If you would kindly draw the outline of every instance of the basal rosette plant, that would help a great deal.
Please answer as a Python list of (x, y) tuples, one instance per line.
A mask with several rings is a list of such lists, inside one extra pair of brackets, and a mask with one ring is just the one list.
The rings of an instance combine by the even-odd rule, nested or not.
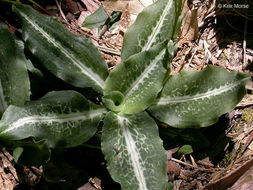
[[(39, 14), (30, 6), (18, 4), (13, 7), (13, 11), (22, 23), (22, 33), (23, 41), (19, 40), (14, 33), (10, 33), (6, 25), (0, 23), (0, 113), (3, 113), (0, 125), (0, 139), (10, 143), (33, 137), (35, 143), (41, 144), (41, 150), (46, 151), (49, 157), (51, 148), (67, 148), (77, 146), (89, 140), (97, 132), (99, 122), (104, 118), (102, 132), (101, 147), (107, 163), (108, 169), (113, 179), (121, 184), (122, 189), (138, 189), (142, 190), (167, 189), (168, 185), (166, 171), (167, 157), (158, 133), (158, 127), (153, 117), (175, 128), (192, 128), (209, 126), (215, 123), (221, 115), (232, 110), (246, 93), (245, 86), (250, 76), (235, 71), (229, 72), (222, 68), (210, 65), (201, 71), (184, 70), (175, 75), (170, 75), (170, 62), (176, 50), (177, 33), (181, 22), (181, 1), (173, 0), (159, 0), (143, 10), (138, 16), (134, 24), (129, 28), (124, 37), (122, 52), (122, 63), (109, 73), (106, 63), (97, 49), (89, 40), (75, 35), (70, 32), (54, 18)], [(38, 100), (30, 101), (30, 83), (28, 72), (39, 72), (24, 55), (24, 47), (29, 50), (45, 69), (57, 77), (75, 87), (82, 88), (90, 88), (103, 98), (100, 106), (88, 100), (81, 94), (75, 90), (53, 91), (48, 93)], [(20, 152), (18, 148), (14, 153)]]

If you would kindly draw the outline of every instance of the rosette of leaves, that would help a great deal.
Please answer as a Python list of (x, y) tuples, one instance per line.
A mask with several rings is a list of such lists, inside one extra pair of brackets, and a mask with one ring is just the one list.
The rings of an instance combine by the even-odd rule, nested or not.
[[(170, 76), (170, 62), (176, 50), (177, 33), (181, 22), (181, 2), (176, 0), (159, 0), (153, 4), (147, 7), (140, 13), (135, 22), (125, 34), (122, 52), (122, 63), (109, 73), (105, 61), (95, 46), (88, 40), (82, 37), (75, 36), (54, 18), (39, 14), (32, 8), (22, 4), (13, 6), (13, 11), (22, 22), (22, 35), (24, 44), (16, 38), (14, 34), (9, 32), (4, 24), (0, 24), (0, 104), (3, 114), (0, 123), (0, 139), (10, 142), (29, 138), (33, 138), (35, 142), (43, 142), (43, 150), (60, 147), (65, 148), (77, 146), (87, 141), (96, 133), (100, 121), (104, 118), (102, 132), (101, 147), (106, 160), (109, 172), (114, 180), (121, 184), (122, 189), (138, 189), (142, 190), (167, 189), (168, 185), (166, 171), (167, 157), (158, 133), (158, 129), (155, 118), (173, 127), (182, 128), (205, 127), (214, 124), (221, 115), (232, 110), (245, 94), (245, 85), (249, 77), (244, 74), (233, 71), (229, 72), (220, 67), (210, 66), (201, 71), (195, 71), (185, 70), (175, 75)], [(90, 88), (102, 96), (102, 100), (100, 105), (93, 103), (78, 92), (71, 89), (63, 91), (51, 91), (38, 100), (29, 101), (30, 90), (28, 72), (31, 64), (24, 55), (24, 45), (47, 71), (74, 87), (83, 88)], [(19, 143), (17, 154), (19, 158), (22, 143)]]

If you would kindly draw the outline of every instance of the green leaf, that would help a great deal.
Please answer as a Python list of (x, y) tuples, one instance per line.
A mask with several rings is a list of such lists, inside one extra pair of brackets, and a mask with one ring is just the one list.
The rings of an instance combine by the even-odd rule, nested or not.
[(47, 146), (44, 141), (40, 141), (38, 142), (18, 142), (14, 145), (16, 146), (13, 151), (13, 156), (16, 163), (27, 166), (40, 166), (48, 161), (49, 161), (51, 153), (50, 149)]
[(90, 139), (96, 132), (98, 124), (106, 111), (106, 109), (100, 106), (94, 104), (88, 101), (80, 94), (74, 91), (57, 91), (53, 92), (50, 92), (40, 99), (40, 100), (29, 102), (26, 106), (22, 107), (10, 106), (3, 115), (3, 117), (0, 123), (0, 139), (7, 140), (21, 140), (29, 137), (33, 137), (37, 140), (46, 140), (47, 145), (51, 148), (58, 147), (74, 147)]
[(184, 128), (187, 127), (203, 127), (211, 125), (215, 123), (221, 115), (230, 111), (237, 105), (246, 93), (245, 86), (250, 76), (235, 71), (231, 72), (226, 71), (224, 68), (213, 66), (209, 66), (202, 71), (188, 70), (182, 70), (179, 74), (171, 76), (165, 85), (160, 97), (156, 103), (149, 108), (150, 113), (161, 121), (166, 123), (174, 127)]
[(103, 102), (105, 106), (106, 107), (110, 110), (115, 111), (113, 112), (118, 112), (122, 110), (122, 106), (124, 106), (124, 96), (121, 92), (117, 91), (111, 91), (102, 98)]
[(10, 104), (20, 106), (24, 105), (24, 103), (30, 99), (30, 82), (28, 76), (26, 65), (26, 59), (24, 55), (23, 48), (19, 46), (14, 34), (9, 32), (8, 27), (4, 23), (0, 23), (0, 116)]
[(181, 17), (181, 1), (175, 0), (159, 0), (151, 5), (145, 8), (138, 16), (135, 22), (128, 30), (124, 35), (124, 39), (121, 56), (123, 61), (130, 57), (130, 56), (140, 52), (148, 50), (154, 45), (162, 42), (166, 40), (175, 40), (177, 37), (178, 30), (180, 27), (182, 18)]
[(173, 190), (174, 186), (175, 185), (171, 182), (168, 182), (168, 190)]
[(79, 36), (73, 34), (54, 18), (37, 13), (34, 9), (29, 6), (23, 5), (13, 6), (13, 10), (22, 21), (22, 34), (27, 47), (46, 68), (56, 76), (68, 83), (74, 86), (83, 88), (90, 87), (101, 94), (104, 87), (104, 81), (108, 74), (107, 66), (103, 58), (95, 46), (89, 41)]
[[(38, 69), (34, 66), (30, 59), (26, 59), (26, 63), (25, 61), (28, 72), (29, 71), (40, 78), (44, 77), (43, 76), (43, 73)], [(24, 50), (24, 42), (21, 40), (17, 38), (15, 39), (17, 40), (15, 40), (18, 45), (23, 52)]]
[(117, 102), (112, 98), (112, 104), (115, 104), (114, 108), (108, 107), (105, 101), (104, 102), (108, 109), (115, 111), (120, 111), (124, 113), (131, 114), (139, 112), (145, 110), (155, 99), (157, 95), (162, 88), (165, 76), (169, 73), (170, 69), (168, 64), (173, 56), (175, 47), (173, 43), (167, 41), (153, 47), (148, 51), (141, 52), (135, 55), (134, 55), (111, 71), (106, 81), (105, 90), (106, 99), (110, 98), (112, 91), (118, 91), (124, 96), (124, 100), (121, 100), (119, 104), (116, 105)]
[(27, 70), (29, 71), (40, 78), (43, 78), (43, 74), (40, 70), (35, 67), (31, 61), (32, 60), (27, 60), (26, 66), (27, 64)]
[(16, 147), (13, 151), (13, 157), (16, 163), (17, 163), (24, 150), (22, 147)]
[(134, 115), (120, 116), (112, 112), (109, 112), (104, 121), (104, 126), (102, 136), (102, 142), (101, 147), (107, 161), (108, 169), (112, 177), (115, 181), (120, 183), (123, 190), (131, 190), (135, 189), (144, 190), (161, 190), (166, 189), (168, 180), (166, 172), (167, 157), (158, 133), (158, 127), (154, 121), (145, 111)]
[(184, 145), (181, 147), (180, 148), (177, 153), (178, 155), (183, 156), (181, 155), (191, 154), (193, 151), (193, 149), (191, 145)]
[(97, 28), (104, 25), (109, 17), (108, 16), (104, 9), (102, 5), (95, 11), (95, 12), (87, 17), (86, 18), (82, 26), (87, 28), (92, 29)]

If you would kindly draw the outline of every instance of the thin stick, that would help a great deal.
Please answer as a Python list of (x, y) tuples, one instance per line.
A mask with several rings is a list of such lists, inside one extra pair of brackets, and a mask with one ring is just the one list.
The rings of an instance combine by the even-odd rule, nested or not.
[(191, 160), (193, 166), (194, 165), (196, 167), (198, 167), (194, 159), (191, 154), (189, 155)]
[(106, 47), (104, 46), (96, 45), (98, 49), (104, 52), (114, 54), (120, 56), (121, 52), (113, 49), (111, 48)]
[(174, 158), (171, 158), (171, 160), (184, 165), (190, 167), (197, 169), (201, 171), (208, 171), (213, 172), (213, 170), (209, 169), (201, 168), (188, 163), (182, 161)]
[(68, 22), (61, 8), (61, 3), (58, 2), (58, 0), (55, 0), (57, 6), (63, 19), (67, 22)]

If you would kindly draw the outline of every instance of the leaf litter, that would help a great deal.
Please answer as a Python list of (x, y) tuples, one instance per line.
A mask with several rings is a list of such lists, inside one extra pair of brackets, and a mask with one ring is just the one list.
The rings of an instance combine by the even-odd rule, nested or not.
[[(183, 0), (183, 21), (180, 32), (178, 45), (179, 49), (171, 64), (173, 74), (177, 73), (183, 69), (191, 69), (200, 70), (204, 68), (209, 64), (218, 65), (230, 70), (235, 70), (247, 73), (253, 76), (252, 61), (253, 63), (253, 45), (251, 39), (247, 39), (248, 31), (245, 25), (249, 26), (252, 21), (252, 14), (245, 17), (237, 15), (236, 19), (241, 21), (244, 25), (243, 30), (238, 32), (232, 21), (231, 13), (236, 14), (246, 14), (244, 10), (219, 9), (217, 6), (220, 2), (216, 0), (200, 1), (202, 0)], [(230, 121), (223, 133), (230, 139), (221, 153), (224, 157), (217, 160), (213, 160), (208, 155), (200, 156), (201, 150), (195, 153), (183, 155), (180, 159), (176, 154), (180, 148), (176, 146), (172, 149), (167, 151), (168, 155), (168, 163), (167, 168), (168, 178), (174, 185), (174, 190), (181, 189), (187, 190), (190, 189), (248, 189), (253, 188), (253, 179), (252, 175), (253, 167), (253, 110), (252, 79), (247, 86), (248, 93), (236, 108), (225, 116)], [(123, 41), (124, 33), (133, 22), (139, 12), (146, 6), (153, 2), (152, 0), (120, 1), (104, 0), (106, 1), (90, 0), (75, 1), (69, 0), (63, 2), (56, 0), (56, 5), (49, 5), (45, 6), (46, 10), (52, 15), (56, 16), (70, 31), (76, 34), (91, 38), (93, 42), (101, 51), (107, 62), (110, 69), (121, 63), (120, 53)], [(121, 12), (121, 18), (111, 26), (107, 24), (102, 27), (91, 30), (82, 27), (85, 18), (95, 12), (102, 5), (110, 18), (113, 12)], [(99, 189), (102, 181), (96, 177), (90, 180), (78, 189)], [(16, 185), (18, 181), (10, 160), (6, 162), (11, 168), (13, 178), (7, 176), (2, 172), (0, 177), (11, 180)]]

